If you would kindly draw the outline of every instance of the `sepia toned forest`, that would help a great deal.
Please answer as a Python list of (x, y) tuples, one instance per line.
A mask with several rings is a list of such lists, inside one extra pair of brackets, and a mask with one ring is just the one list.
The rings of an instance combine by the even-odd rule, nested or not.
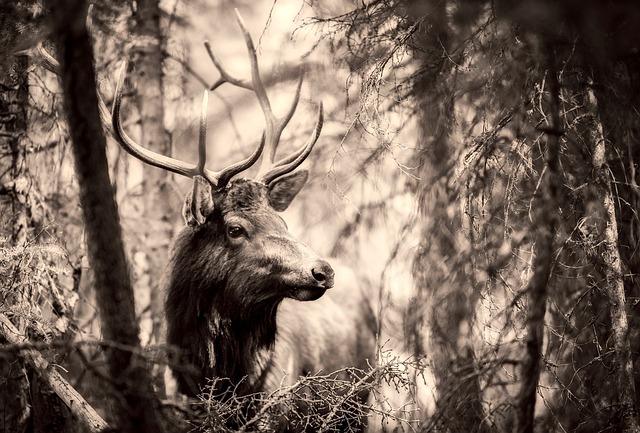
[[(640, 6), (633, 1), (393, 0), (352, 1), (108, 0), (11, 0), (0, 5), (0, 432), (345, 431), (340, 418), (364, 417), (371, 432), (640, 432), (640, 154)], [(290, 232), (336, 268), (346, 266), (356, 273), (352, 286), (330, 290), (360, 291), (372, 316), (376, 350), (363, 366), (348, 366), (349, 380), (337, 379), (327, 371), (311, 371), (274, 391), (214, 398), (216, 379), (196, 399), (179, 394), (170, 368), (177, 368), (166, 340), (165, 301), (166, 270), (172, 240), (184, 226), (182, 201), (193, 189), (190, 180), (137, 161), (119, 146), (111, 115), (120, 68), (125, 71), (120, 120), (127, 133), (144, 148), (188, 162), (197, 161), (202, 93), (209, 88), (207, 166), (216, 171), (252, 154), (266, 126), (261, 101), (244, 83), (251, 79), (250, 60), (234, 9), (242, 16), (255, 44), (260, 72), (276, 116), (285, 116), (301, 82), (298, 109), (283, 132), (279, 152), (294, 152), (312, 135), (319, 106), (325, 122), (316, 146), (303, 164), (310, 178), (283, 216)], [(331, 322), (321, 310), (307, 318), (350, 335), (364, 332), (345, 321)], [(337, 357), (335, 349), (316, 344), (319, 357)], [(368, 399), (356, 404), (347, 397), (364, 393)], [(282, 428), (282, 418), (298, 427)], [(302, 319), (295, 328), (312, 327)]]

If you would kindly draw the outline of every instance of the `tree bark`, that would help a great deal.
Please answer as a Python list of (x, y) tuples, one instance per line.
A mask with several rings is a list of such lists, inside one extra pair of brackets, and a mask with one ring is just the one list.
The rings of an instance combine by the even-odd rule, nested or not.
[[(8, 197), (4, 214), (12, 217), (9, 219), (1, 218), (11, 234), (10, 246), (25, 246), (27, 236), (28, 220), (26, 205), (27, 197), (24, 183), (29, 181), (25, 174), (26, 164), (23, 141), (26, 134), (28, 97), (27, 58), (7, 57), (8, 65), (0, 70), (0, 81), (3, 90), (0, 96), (0, 111), (2, 116), (0, 127), (4, 137), (1, 144), (11, 156), (10, 165), (1, 169), (5, 175), (0, 181)], [(16, 357), (11, 356), (0, 364), (0, 376), (3, 380), (3, 390), (0, 394), (0, 431), (19, 432), (25, 429), (31, 413), (29, 402), (27, 372), (22, 361)], [(18, 289), (5, 301), (10, 308), (29, 308), (23, 293)], [(15, 325), (24, 330), (26, 325), (18, 315)], [(6, 341), (0, 337), (0, 343)]]
[(101, 317), (103, 338), (109, 343), (105, 353), (109, 373), (115, 392), (113, 415), (121, 432), (164, 432), (164, 425), (161, 419), (159, 403), (153, 392), (150, 374), (140, 353), (140, 344), (135, 313), (133, 291), (123, 244), (117, 208), (109, 178), (106, 154), (106, 142), (100, 120), (92, 49), (86, 27), (87, 4), (81, 0), (65, 0), (61, 2), (49, 1), (48, 5), (54, 15), (54, 33), (60, 58), (61, 74), (65, 109), (70, 133), (88, 246), (89, 257), (95, 276), (96, 300)]
[[(161, 14), (159, 0), (140, 0), (137, 4), (132, 31), (134, 42), (132, 49), (134, 75), (136, 83), (136, 103), (140, 116), (140, 144), (145, 148), (164, 155), (170, 155), (171, 151), (169, 136), (164, 127), (163, 57), (164, 38), (161, 31), (160, 20)], [(161, 332), (163, 320), (163, 294), (161, 290), (160, 283), (167, 259), (169, 242), (172, 236), (172, 225), (177, 214), (169, 204), (172, 198), (167, 184), (171, 173), (144, 164), (143, 169), (143, 181), (142, 205), (145, 224), (143, 248), (147, 261), (148, 287), (139, 289), (149, 290), (152, 326), (150, 340), (159, 343), (164, 340)]]
[(602, 123), (600, 119), (597, 99), (592, 86), (588, 90), (587, 101), (589, 110), (594, 118), (591, 132), (592, 158), (595, 177), (595, 182), (598, 197), (602, 197), (606, 222), (600, 245), (598, 255), (604, 264), (604, 272), (606, 285), (604, 289), (608, 297), (614, 352), (614, 369), (620, 408), (619, 412), (625, 433), (635, 433), (640, 432), (638, 417), (632, 354), (629, 341), (629, 326), (626, 308), (626, 299), (620, 254), (618, 247), (618, 228), (616, 214), (615, 202), (611, 186), (611, 172), (606, 157), (605, 138)]

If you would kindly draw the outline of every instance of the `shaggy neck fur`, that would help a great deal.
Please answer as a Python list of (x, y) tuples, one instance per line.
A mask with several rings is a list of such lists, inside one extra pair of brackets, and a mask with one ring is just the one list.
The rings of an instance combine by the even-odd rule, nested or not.
[[(246, 284), (254, 287), (243, 287), (241, 292), (230, 281), (230, 275), (242, 274), (251, 275), (251, 263), (243, 263), (232, 256), (227, 247), (222, 220), (225, 210), (245, 209), (249, 212), (259, 204), (266, 204), (265, 187), (258, 184), (240, 181), (233, 187), (215, 197), (216, 211), (202, 227), (194, 228), (187, 227), (179, 235), (174, 244), (167, 274), (167, 297), (165, 307), (168, 325), (167, 334), (168, 345), (179, 350), (180, 356), (170, 358), (173, 363), (178, 363), (176, 375), (180, 392), (194, 396), (207, 384), (207, 379), (222, 378), (216, 385), (216, 391), (222, 392), (230, 388), (241, 394), (254, 392), (262, 387), (263, 374), (268, 367), (269, 353), (275, 341), (276, 333), (276, 311), (282, 299), (252, 300), (250, 294), (260, 292), (262, 281), (250, 281)], [(240, 300), (238, 293), (247, 295)], [(247, 269), (237, 269), (243, 265)]]

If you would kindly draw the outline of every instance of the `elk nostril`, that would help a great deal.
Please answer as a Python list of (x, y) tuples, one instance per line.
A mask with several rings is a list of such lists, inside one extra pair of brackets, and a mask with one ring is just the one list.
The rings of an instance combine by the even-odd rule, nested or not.
[(333, 285), (334, 270), (332, 268), (328, 263), (323, 261), (319, 261), (312, 269), (311, 272), (313, 277), (318, 283), (327, 287), (328, 288), (332, 287)]
[(325, 274), (322, 270), (316, 270), (315, 268), (311, 271), (313, 276), (318, 282), (322, 282), (326, 281), (326, 277), (327, 278)]

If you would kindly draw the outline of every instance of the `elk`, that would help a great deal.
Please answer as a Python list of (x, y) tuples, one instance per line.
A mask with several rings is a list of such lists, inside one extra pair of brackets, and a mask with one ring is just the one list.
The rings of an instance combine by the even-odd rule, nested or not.
[[(286, 209), (308, 179), (308, 171), (294, 171), (310, 154), (320, 134), (323, 123), (323, 110), (320, 102), (314, 131), (306, 143), (293, 153), (276, 161), (275, 156), (281, 134), (293, 115), (299, 99), (302, 79), (298, 84), (292, 106), (282, 119), (274, 115), (259, 72), (255, 47), (238, 13), (237, 18), (249, 52), (251, 65), (251, 83), (233, 78), (224, 71), (208, 46), (210, 56), (223, 77), (218, 83), (227, 82), (253, 90), (264, 112), (266, 128), (260, 143), (250, 156), (219, 171), (206, 169), (206, 126), (207, 90), (204, 94), (200, 126), (198, 164), (190, 164), (146, 150), (129, 138), (121, 125), (120, 114), (125, 67), (120, 71), (112, 113), (112, 127), (115, 138), (127, 152), (146, 163), (193, 179), (193, 185), (184, 202), (183, 216), (187, 226), (174, 239), (164, 280), (166, 295), (167, 344), (180, 350), (179, 368), (173, 368), (179, 391), (189, 396), (196, 396), (216, 377), (217, 396), (227, 389), (241, 395), (273, 390), (282, 385), (292, 384), (302, 375), (340, 371), (346, 367), (365, 369), (373, 358), (373, 317), (366, 298), (358, 288), (357, 280), (347, 268), (334, 268), (288, 232), (287, 225), (278, 214)], [(254, 165), (263, 153), (263, 160), (255, 180), (235, 177)]]

